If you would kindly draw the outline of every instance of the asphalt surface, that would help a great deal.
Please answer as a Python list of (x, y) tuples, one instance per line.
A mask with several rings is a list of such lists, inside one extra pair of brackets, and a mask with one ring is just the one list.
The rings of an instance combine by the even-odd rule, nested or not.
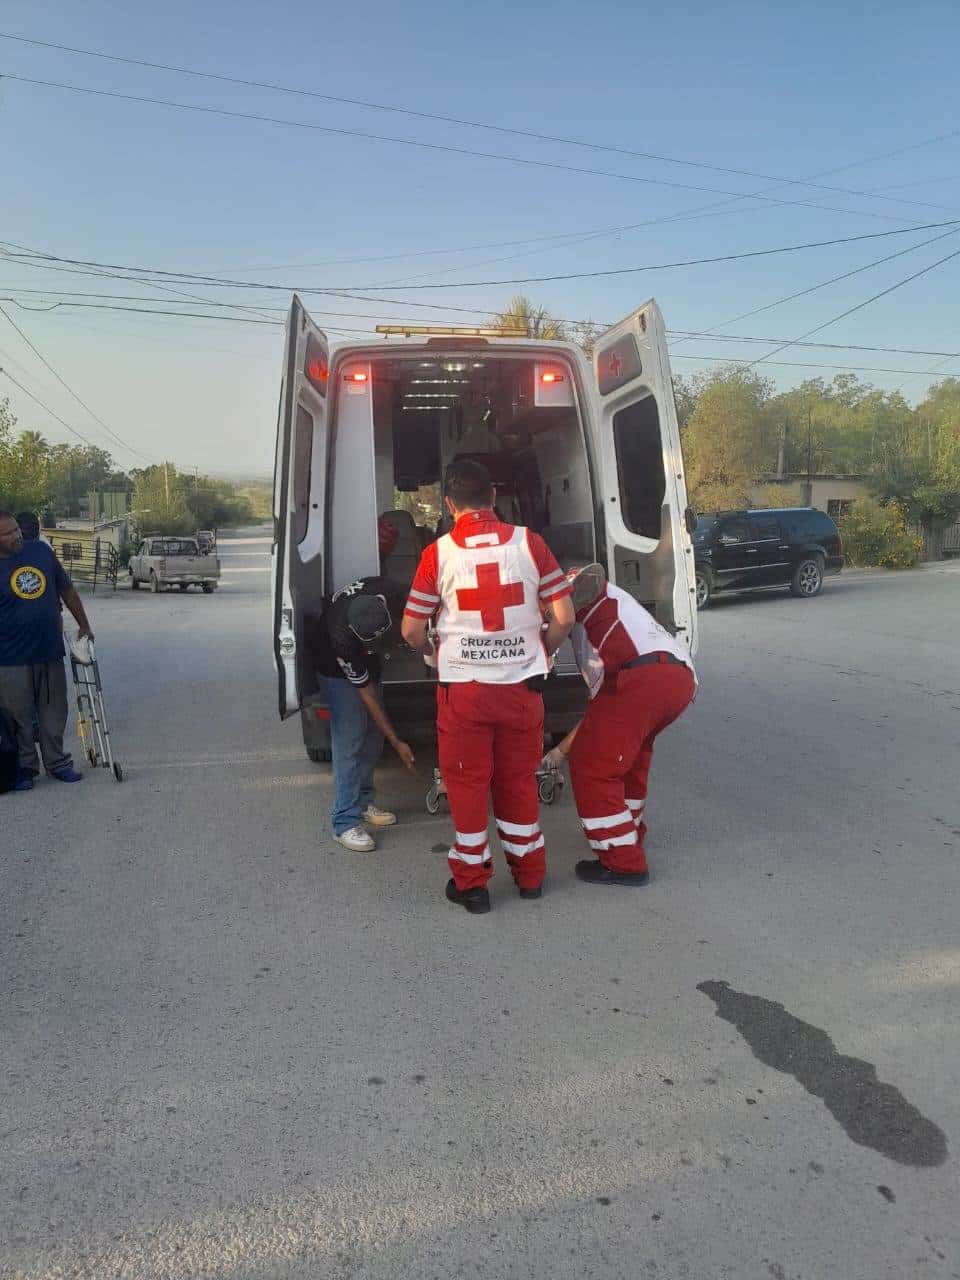
[(543, 814), (551, 869), (542, 901), (521, 902), (500, 863), (489, 917), (471, 917), (443, 901), (448, 820), (424, 813), (428, 761), (416, 783), (385, 761), (380, 799), (402, 817), (374, 855), (348, 855), (328, 838), (329, 774), (305, 761), (297, 725), (277, 722), (264, 541), (223, 544), (225, 583), (218, 595), (99, 594), (91, 604), (123, 786), (104, 773), (0, 798), (0, 1275), (20, 1280), (218, 1278), (714, 1278), (886, 1280), (958, 1276), (958, 864), (960, 860), (960, 566), (910, 574), (841, 577), (811, 603), (776, 595), (718, 602), (702, 616), (701, 691), (695, 707), (660, 741), (649, 806), (652, 883), (641, 891), (586, 887), (572, 877), (584, 849), (568, 791)]

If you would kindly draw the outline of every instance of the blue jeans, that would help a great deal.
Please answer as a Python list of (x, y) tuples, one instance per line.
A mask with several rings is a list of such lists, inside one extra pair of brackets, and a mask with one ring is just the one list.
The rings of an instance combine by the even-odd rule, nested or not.
[[(373, 773), (382, 752), (384, 737), (364, 707), (358, 690), (345, 679), (332, 678), (326, 681), (329, 701), (334, 780), (334, 797), (331, 809), (331, 821), (336, 836), (360, 824), (363, 813), (374, 798)], [(373, 685), (378, 701), (383, 701), (379, 685)]]

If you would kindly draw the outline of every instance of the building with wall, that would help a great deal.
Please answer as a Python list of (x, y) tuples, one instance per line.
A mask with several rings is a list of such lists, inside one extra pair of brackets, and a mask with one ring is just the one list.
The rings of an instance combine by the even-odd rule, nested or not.
[(750, 494), (751, 502), (758, 507), (809, 506), (824, 511), (837, 521), (853, 501), (870, 495), (870, 491), (866, 479), (861, 475), (839, 474), (813, 474), (808, 481), (806, 473), (786, 474), (782, 479), (772, 474), (759, 477)]

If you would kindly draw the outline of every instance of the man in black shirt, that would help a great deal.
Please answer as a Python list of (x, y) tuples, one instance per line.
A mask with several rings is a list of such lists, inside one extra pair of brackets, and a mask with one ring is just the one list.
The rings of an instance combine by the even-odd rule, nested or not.
[(350, 583), (324, 602), (323, 621), (315, 657), (318, 673), (326, 677), (330, 710), (335, 794), (330, 814), (335, 837), (345, 848), (359, 852), (372, 851), (376, 845), (363, 823), (379, 828), (395, 824), (396, 817), (373, 804), (373, 774), (386, 737), (405, 766), (412, 771), (414, 759), (410, 746), (399, 739), (383, 707), (380, 687), (381, 653), (397, 642), (406, 593), (402, 587), (383, 577), (367, 577)]

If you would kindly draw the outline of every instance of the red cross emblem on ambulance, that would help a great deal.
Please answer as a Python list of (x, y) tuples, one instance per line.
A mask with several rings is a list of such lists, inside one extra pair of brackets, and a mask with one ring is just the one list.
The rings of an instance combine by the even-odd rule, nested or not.
[(503, 631), (506, 627), (505, 608), (524, 604), (524, 590), (522, 582), (501, 583), (498, 562), (492, 561), (476, 565), (477, 583), (476, 588), (460, 588), (456, 591), (458, 607), (463, 612), (480, 612), (483, 630), (489, 632)]

